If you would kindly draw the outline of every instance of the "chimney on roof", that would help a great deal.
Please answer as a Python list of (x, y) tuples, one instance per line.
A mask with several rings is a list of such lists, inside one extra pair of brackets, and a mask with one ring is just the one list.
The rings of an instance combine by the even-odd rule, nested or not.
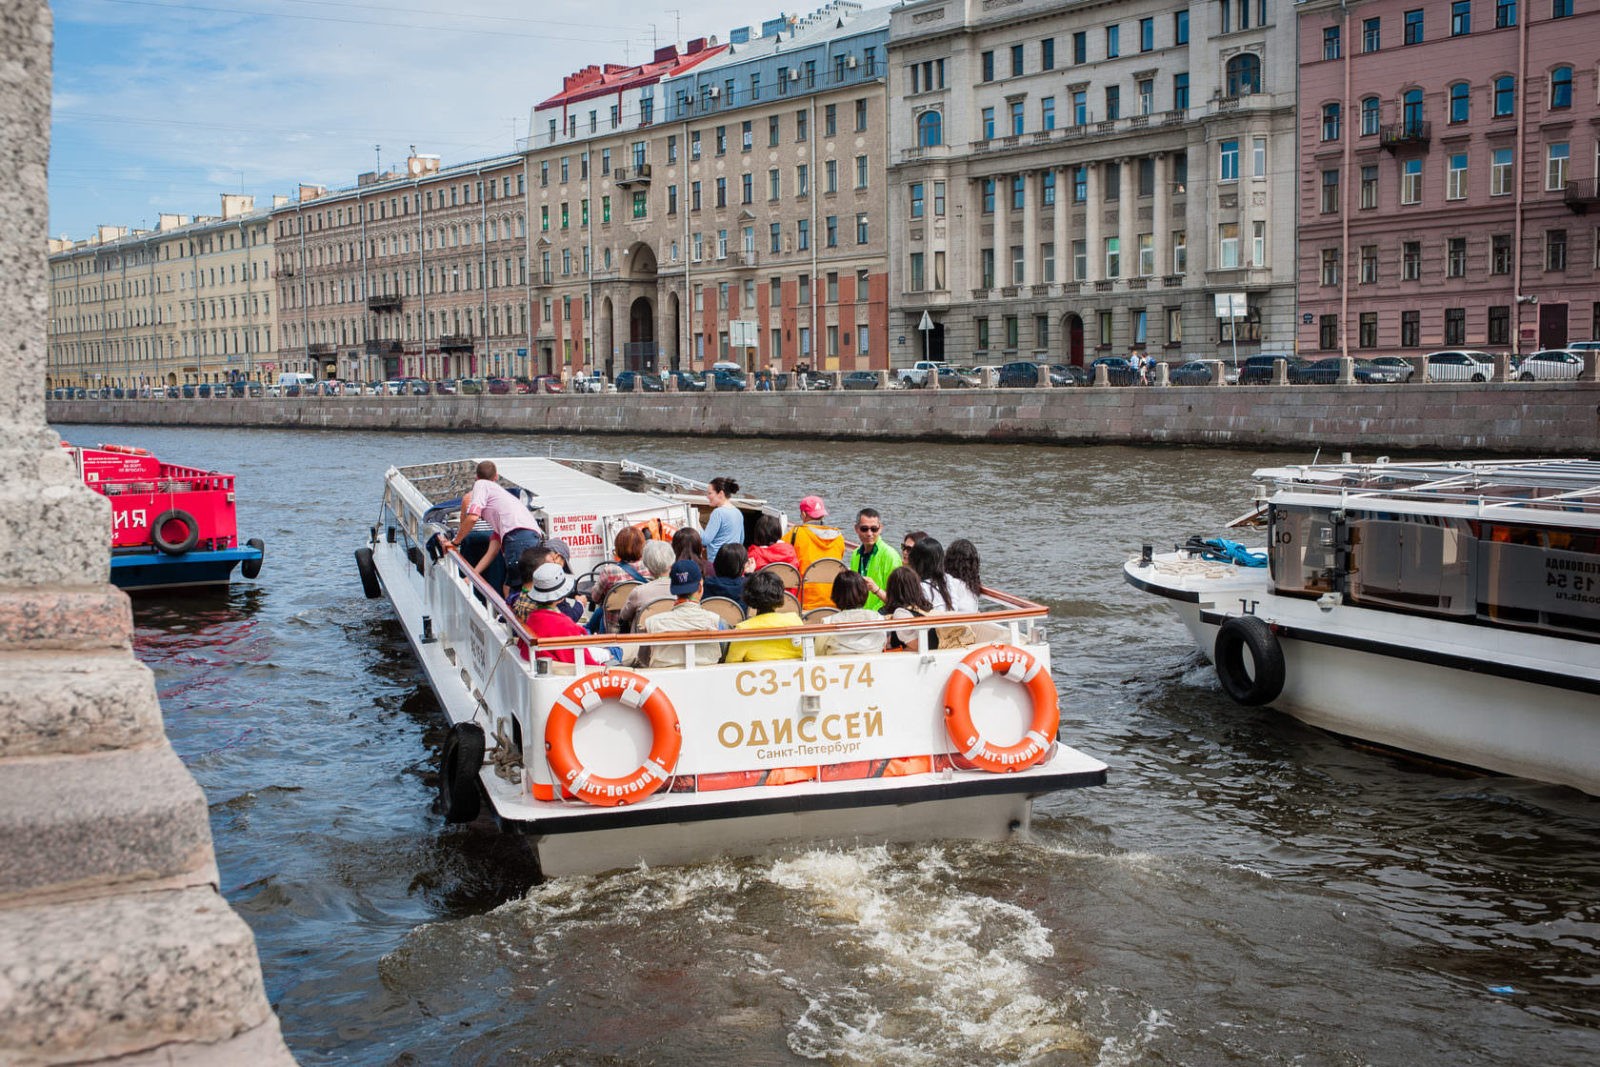
[(191, 217), (180, 214), (163, 212), (158, 215), (157, 233), (180, 227), (189, 223)]
[(416, 154), (407, 158), (407, 175), (414, 178), (438, 173), (440, 167), (441, 157), (436, 154)]
[(254, 207), (254, 195), (222, 193), (221, 198), (221, 217), (225, 219), (233, 218), (251, 212)]
[(731, 28), (729, 34), (729, 43), (732, 45), (743, 45), (749, 42), (751, 35), (751, 29), (747, 26)]
[(326, 194), (326, 188), (320, 185), (301, 183), (298, 187), (297, 199), (302, 203), (306, 203)]
[(272, 197), (272, 206), (274, 210), (283, 207), (290, 203), (290, 197), (283, 194), (274, 194)]

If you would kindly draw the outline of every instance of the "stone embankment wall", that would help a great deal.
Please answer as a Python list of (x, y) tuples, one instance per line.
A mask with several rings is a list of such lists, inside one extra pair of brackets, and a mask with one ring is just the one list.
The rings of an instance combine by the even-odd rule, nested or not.
[(897, 390), (888, 391), (405, 397), (382, 396), (201, 400), (50, 401), (47, 415), (55, 422), (360, 430), (703, 435), (729, 437), (886, 438), (1067, 444), (1176, 444), (1258, 448), (1518, 454), (1600, 454), (1600, 382), (1400, 385)]
[(132, 618), (128, 596), (109, 585), (108, 502), (82, 485), (67, 454), (45, 424), (46, 192), (51, 75), (51, 21), (45, 0), (0, 3), (0, 131), (10, 191), (0, 202), (0, 459), (0, 1064), (117, 1064), (121, 1067), (270, 1067), (292, 1063), (265, 995), (252, 933), (219, 893), (205, 797), (167, 742), (152, 674), (131, 654)]

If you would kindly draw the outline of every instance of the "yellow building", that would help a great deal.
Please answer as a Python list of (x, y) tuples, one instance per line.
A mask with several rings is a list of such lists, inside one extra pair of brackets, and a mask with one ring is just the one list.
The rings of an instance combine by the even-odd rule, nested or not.
[(221, 215), (195, 218), (163, 213), (153, 231), (102, 226), (92, 239), (50, 241), (50, 307), (47, 385), (132, 388), (264, 379), (271, 364), (276, 332), (276, 301), (271, 276), (271, 246), (267, 210), (256, 211), (251, 195), (221, 194)]

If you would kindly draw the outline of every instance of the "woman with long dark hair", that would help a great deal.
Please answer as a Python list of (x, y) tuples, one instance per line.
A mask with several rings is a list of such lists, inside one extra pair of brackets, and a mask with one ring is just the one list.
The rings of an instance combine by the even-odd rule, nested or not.
[(964, 613), (981, 611), (977, 600), (961, 582), (950, 580), (945, 571), (945, 554), (942, 544), (934, 537), (926, 537), (912, 549), (908, 562), (922, 580), (925, 594), (935, 610)]
[[(908, 566), (902, 566), (890, 574), (884, 592), (884, 605), (880, 614), (895, 619), (910, 619), (924, 617), (932, 612), (933, 606), (925, 592), (923, 583), (916, 571)], [(902, 649), (919, 650), (918, 630), (891, 630), (888, 645), (890, 649)], [(938, 647), (937, 631), (930, 630), (930, 650)]]
[(673, 535), (671, 542), (675, 557), (680, 560), (692, 560), (700, 566), (703, 574), (711, 570), (710, 563), (706, 558), (705, 549), (701, 534), (698, 530), (686, 526), (676, 531)]
[(945, 573), (949, 578), (954, 579), (971, 593), (974, 603), (978, 603), (982, 595), (982, 586), (979, 555), (974, 544), (969, 539), (961, 538), (952, 542), (946, 551), (945, 560)]

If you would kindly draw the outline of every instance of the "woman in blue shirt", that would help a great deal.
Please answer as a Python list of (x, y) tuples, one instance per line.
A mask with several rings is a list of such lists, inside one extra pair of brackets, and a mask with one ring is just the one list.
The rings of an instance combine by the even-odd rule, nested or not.
[(733, 478), (719, 477), (711, 480), (706, 493), (707, 499), (713, 509), (702, 534), (706, 558), (714, 561), (720, 548), (725, 544), (736, 542), (741, 544), (745, 540), (744, 519), (742, 513), (728, 499), (738, 493), (739, 485)]

